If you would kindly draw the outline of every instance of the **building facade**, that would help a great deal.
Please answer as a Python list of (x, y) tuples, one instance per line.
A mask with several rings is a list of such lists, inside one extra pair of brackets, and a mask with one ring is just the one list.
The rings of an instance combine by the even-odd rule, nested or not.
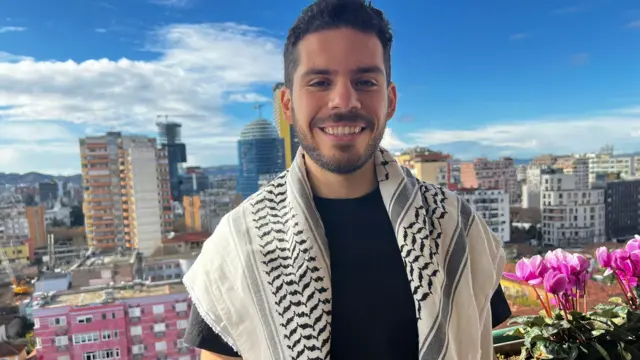
[(157, 149), (155, 139), (141, 136), (123, 136), (117, 132), (110, 132), (105, 135), (80, 139), (80, 147), (84, 193), (83, 210), (85, 217), (85, 227), (88, 245), (99, 249), (123, 248), (148, 249), (151, 243), (160, 244), (163, 237), (169, 233), (173, 226), (167, 153), (162, 149)]
[(640, 233), (640, 179), (635, 180), (607, 182), (605, 190), (606, 202), (606, 219), (605, 226), (607, 239), (612, 241), (619, 240), (627, 240)]
[(299, 143), (294, 126), (288, 123), (284, 117), (280, 95), (281, 90), (284, 86), (284, 83), (277, 83), (273, 89), (273, 104), (275, 125), (279, 135), (283, 140), (283, 148), (286, 168), (290, 167), (292, 162), (296, 155), (299, 147)]
[(166, 154), (169, 180), (171, 197), (175, 201), (181, 201), (182, 197), (181, 190), (181, 165), (187, 162), (186, 146), (181, 139), (181, 124), (176, 122), (166, 121), (157, 123), (158, 133), (158, 142), (161, 148)]
[(605, 202), (603, 189), (578, 189), (576, 176), (572, 174), (564, 174), (561, 170), (555, 169), (542, 171), (541, 180), (541, 202), (543, 242), (548, 245), (559, 247), (577, 247), (605, 241)]
[(460, 167), (462, 187), (467, 188), (494, 189), (502, 190), (509, 194), (509, 198), (512, 205), (521, 205), (521, 188), (517, 180), (517, 174), (513, 158), (504, 157), (498, 160), (489, 160), (485, 158), (478, 158), (471, 162), (461, 163)]
[(113, 289), (105, 288), (101, 290), (56, 295), (47, 299), (38, 299), (39, 305), (33, 309), (34, 333), (39, 358), (43, 360), (101, 360), (130, 359), (134, 360), (159, 359), (195, 360), (198, 355), (197, 350), (188, 346), (182, 341), (188, 321), (191, 305), (188, 295), (182, 286), (177, 284), (178, 280), (171, 284), (154, 286), (137, 289)]
[(510, 205), (509, 194), (502, 190), (468, 189), (458, 189), (457, 194), (470, 205), (476, 212), (481, 215), (489, 227), (503, 243), (510, 242)]
[(257, 119), (246, 126), (241, 133), (240, 139), (238, 143), (239, 170), (237, 180), (237, 192), (245, 199), (258, 191), (260, 179), (263, 175), (278, 174), (285, 170), (284, 145), (284, 141), (278, 134), (274, 126), (266, 120), (262, 119)]

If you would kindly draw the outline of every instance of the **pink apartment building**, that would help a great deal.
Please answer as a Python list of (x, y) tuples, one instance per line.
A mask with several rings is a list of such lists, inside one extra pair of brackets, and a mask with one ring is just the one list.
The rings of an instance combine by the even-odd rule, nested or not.
[(34, 330), (37, 346), (38, 360), (95, 360), (128, 359), (138, 360), (149, 359), (194, 360), (198, 358), (199, 352), (183, 343), (182, 339), (187, 325), (191, 304), (186, 291), (179, 279), (160, 283), (116, 285), (112, 287), (106, 286), (94, 286), (87, 290), (72, 290), (39, 299), (33, 309)]
[(485, 158), (478, 158), (471, 162), (465, 162), (460, 164), (460, 174), (462, 186), (466, 188), (475, 188), (503, 190), (509, 194), (510, 204), (518, 204), (520, 201), (520, 195), (521, 191), (517, 181), (517, 172), (514, 162), (512, 158), (505, 157), (498, 160), (489, 160)]

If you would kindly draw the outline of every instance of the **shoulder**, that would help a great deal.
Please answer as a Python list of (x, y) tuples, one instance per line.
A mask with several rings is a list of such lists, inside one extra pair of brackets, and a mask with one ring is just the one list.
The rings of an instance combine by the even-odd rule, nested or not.
[(441, 186), (423, 181), (418, 182), (423, 199), (426, 203), (427, 210), (431, 215), (441, 219), (443, 226), (450, 226), (457, 225), (460, 221), (464, 226), (466, 235), (470, 226), (475, 219), (476, 213), (470, 205), (461, 197), (457, 194)]
[(243, 242), (249, 238), (245, 236), (255, 230), (256, 222), (260, 222), (279, 215), (278, 212), (283, 206), (287, 197), (287, 180), (288, 170), (283, 172), (272, 181), (263, 187), (257, 192), (246, 199), (239, 205), (224, 216), (213, 233), (205, 243), (205, 249), (210, 253), (226, 254), (230, 247), (243, 248)]

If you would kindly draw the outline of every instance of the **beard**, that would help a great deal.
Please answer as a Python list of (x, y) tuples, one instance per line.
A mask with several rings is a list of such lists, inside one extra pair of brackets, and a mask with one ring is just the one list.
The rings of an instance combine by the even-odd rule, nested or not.
[(294, 128), (299, 142), (306, 155), (316, 164), (321, 168), (327, 171), (335, 174), (346, 175), (354, 173), (364, 167), (374, 156), (379, 147), (383, 137), (385, 128), (380, 128), (376, 127), (376, 123), (372, 118), (357, 112), (336, 113), (326, 117), (317, 117), (312, 120), (309, 128), (312, 130), (327, 124), (337, 124), (364, 123), (366, 127), (364, 131), (370, 131), (374, 134), (369, 140), (363, 152), (358, 149), (356, 144), (334, 144), (332, 149), (325, 150), (332, 153), (323, 153), (312, 139), (311, 133), (306, 131), (297, 119), (294, 110), (293, 114), (294, 120)]

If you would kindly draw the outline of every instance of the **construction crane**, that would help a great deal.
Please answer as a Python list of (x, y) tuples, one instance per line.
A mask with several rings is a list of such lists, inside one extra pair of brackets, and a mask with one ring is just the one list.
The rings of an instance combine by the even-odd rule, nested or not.
[[(24, 279), (19, 281), (16, 277), (14, 272), (9, 263), (9, 261), (4, 250), (0, 248), (0, 260), (10, 278), (10, 279), (14, 293), (14, 295), (24, 295), (32, 293), (33, 289)], [(20, 210), (19, 209), (14, 199), (10, 197), (11, 204), (16, 211)]]

